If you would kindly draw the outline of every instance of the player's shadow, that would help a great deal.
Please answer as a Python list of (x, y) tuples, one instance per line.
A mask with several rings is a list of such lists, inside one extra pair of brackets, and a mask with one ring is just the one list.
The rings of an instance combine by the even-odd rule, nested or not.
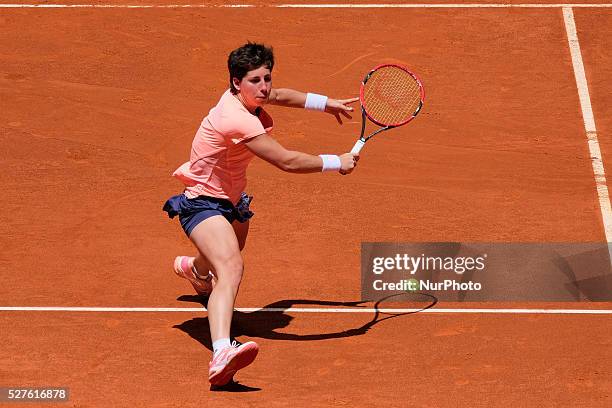
[[(284, 312), (296, 304), (305, 304), (327, 306), (337, 306), (354, 307), (363, 302), (333, 302), (302, 300), (285, 300), (270, 304), (264, 307), (265, 311), (261, 310), (247, 313), (238, 311), (234, 311), (231, 330), (231, 337), (233, 341), (242, 336), (281, 340), (320, 340), (366, 333), (350, 333), (351, 330), (335, 333), (303, 335), (283, 333), (276, 332), (275, 330), (287, 327), (293, 318)], [(196, 317), (172, 327), (182, 330), (212, 352), (212, 346), (208, 317)], [(218, 387), (210, 387), (214, 391), (237, 392), (254, 392), (262, 389), (247, 386), (232, 381), (229, 385)], [(207, 298), (194, 295), (183, 295), (178, 298), (178, 301), (198, 303), (205, 307), (207, 306)]]
[[(313, 305), (325, 307), (343, 307), (352, 308), (367, 307), (364, 301), (346, 302), (299, 299), (277, 301), (252, 312), (234, 311), (231, 332), (232, 341), (244, 335), (250, 338), (261, 338), (275, 340), (304, 341), (315, 341), (363, 335), (378, 322), (379, 312), (374, 314), (374, 318), (361, 326), (340, 331), (312, 334), (281, 333), (276, 330), (288, 327), (293, 317), (285, 312), (296, 305)], [(207, 317), (197, 317), (186, 321), (173, 327), (184, 332), (208, 349), (212, 351), (209, 322)], [(261, 388), (255, 388), (236, 383), (231, 383), (227, 386), (214, 388), (218, 391), (240, 392), (259, 391)], [(433, 307), (437, 301), (434, 296), (424, 295), (425, 304), (413, 311), (400, 314), (404, 315), (415, 313)], [(178, 301), (198, 303), (206, 307), (208, 299), (190, 294), (178, 297)], [(375, 306), (377, 311), (379, 301)]]
[[(231, 330), (232, 339), (243, 336), (276, 340), (311, 341), (347, 337), (363, 334), (368, 330), (351, 329), (337, 332), (315, 334), (303, 334), (281, 333), (274, 330), (286, 328), (294, 318), (284, 311), (296, 305), (307, 305), (353, 307), (360, 307), (365, 302), (341, 302), (297, 299), (278, 301), (265, 306), (261, 309), (251, 312), (234, 311)], [(197, 317), (174, 326), (183, 331), (212, 351), (208, 317)], [(178, 298), (179, 301), (199, 303), (206, 307), (206, 299), (193, 295), (183, 295)]]

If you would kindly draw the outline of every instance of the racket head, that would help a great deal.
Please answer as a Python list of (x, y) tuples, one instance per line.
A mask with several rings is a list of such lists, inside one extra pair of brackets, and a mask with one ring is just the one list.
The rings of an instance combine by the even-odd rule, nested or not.
[(422, 108), (425, 97), (425, 92), (421, 81), (418, 76), (400, 64), (381, 64), (370, 70), (363, 79), (360, 90), (360, 101), (363, 114), (375, 124), (385, 127), (396, 127), (406, 124), (415, 118)]

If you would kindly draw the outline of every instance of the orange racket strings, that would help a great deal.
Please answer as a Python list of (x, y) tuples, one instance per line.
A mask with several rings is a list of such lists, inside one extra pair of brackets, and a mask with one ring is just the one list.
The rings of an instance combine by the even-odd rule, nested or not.
[(364, 85), (363, 101), (362, 102), (366, 113), (376, 122), (384, 126), (402, 124), (416, 114), (421, 104), (421, 91), (419, 83), (412, 75), (398, 67), (392, 66), (385, 66), (374, 71)]

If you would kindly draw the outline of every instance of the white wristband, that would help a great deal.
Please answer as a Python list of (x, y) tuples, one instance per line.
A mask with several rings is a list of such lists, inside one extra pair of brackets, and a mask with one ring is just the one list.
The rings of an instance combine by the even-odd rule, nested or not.
[(325, 111), (326, 106), (328, 97), (327, 96), (311, 93), (307, 93), (304, 107), (305, 109), (321, 111)]
[(322, 172), (331, 171), (339, 171), (341, 168), (341, 161), (339, 156), (335, 155), (327, 155), (323, 154), (318, 156), (323, 160), (323, 163)]

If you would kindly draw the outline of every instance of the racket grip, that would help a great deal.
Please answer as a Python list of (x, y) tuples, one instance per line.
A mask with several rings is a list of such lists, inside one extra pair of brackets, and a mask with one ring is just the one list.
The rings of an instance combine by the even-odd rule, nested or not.
[(351, 153), (358, 154), (361, 150), (365, 144), (365, 141), (358, 139), (351, 151)]

